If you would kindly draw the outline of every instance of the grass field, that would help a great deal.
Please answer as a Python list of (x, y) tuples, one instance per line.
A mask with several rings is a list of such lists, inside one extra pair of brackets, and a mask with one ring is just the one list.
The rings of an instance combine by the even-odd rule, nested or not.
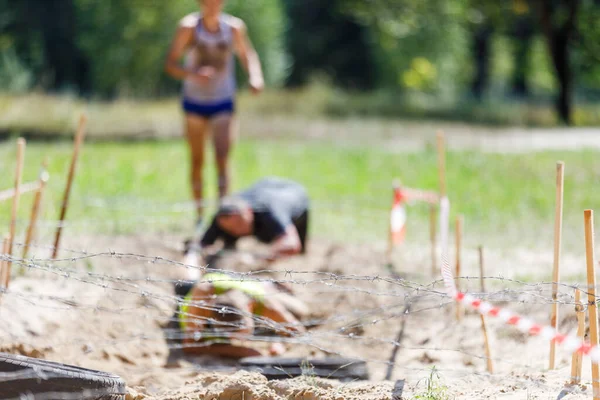
[[(263, 176), (274, 175), (292, 178), (306, 185), (313, 200), (313, 235), (343, 239), (384, 239), (387, 226), (387, 215), (391, 197), (390, 184), (394, 177), (400, 177), (404, 185), (426, 189), (437, 189), (436, 153), (432, 150), (403, 154), (392, 153), (383, 146), (342, 146), (320, 141), (273, 140), (244, 139), (238, 143), (234, 155), (234, 189), (239, 189)], [(580, 245), (582, 228), (582, 210), (599, 206), (594, 187), (600, 182), (600, 156), (594, 151), (544, 152), (525, 154), (492, 154), (464, 151), (448, 153), (448, 188), (454, 212), (465, 215), (467, 241), (505, 244), (548, 244), (553, 232), (555, 162), (559, 159), (566, 161), (565, 216), (566, 244)], [(87, 143), (82, 153), (68, 216), (72, 231), (127, 233), (141, 230), (180, 231), (186, 235), (193, 225), (194, 214), (189, 198), (187, 148), (181, 139), (139, 142), (101, 142)], [(71, 143), (67, 141), (28, 142), (24, 181), (35, 180), (43, 157), (49, 157), (51, 178), (45, 209), (45, 220), (56, 220), (71, 152)], [(10, 140), (0, 143), (0, 189), (12, 186), (15, 142)], [(409, 209), (409, 240), (427, 239), (428, 211), (427, 206), (417, 205)], [(205, 173), (208, 198), (214, 199), (216, 184), (215, 173), (210, 158)], [(20, 218), (27, 218), (32, 195), (23, 197)], [(2, 223), (7, 225), (10, 204), (0, 204)]]

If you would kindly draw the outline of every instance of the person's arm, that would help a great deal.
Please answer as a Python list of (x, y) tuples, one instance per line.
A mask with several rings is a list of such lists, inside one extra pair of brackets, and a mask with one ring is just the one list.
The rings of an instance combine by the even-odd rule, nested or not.
[(185, 326), (184, 344), (191, 344), (195, 343), (194, 334), (196, 332), (202, 332), (206, 323), (206, 320), (210, 318), (213, 312), (209, 308), (213, 306), (214, 301), (212, 298), (214, 294), (214, 288), (211, 284), (205, 283), (203, 284), (198, 284), (193, 287), (190, 297), (190, 303), (187, 308), (187, 314), (180, 316), (186, 321)]
[(211, 223), (211, 224), (204, 234), (200, 241), (200, 246), (203, 250), (207, 247), (212, 246), (219, 238), (223, 236), (224, 233), (217, 223), (216, 218), (214, 218)]
[(283, 336), (289, 336), (291, 332), (301, 333), (306, 331), (306, 329), (302, 323), (278, 301), (272, 299), (269, 301), (265, 301), (261, 312), (261, 316), (283, 326), (279, 329), (276, 332)]
[(293, 224), (289, 224), (285, 229), (283, 233), (276, 238), (271, 244), (271, 253), (264, 258), (268, 262), (273, 262), (281, 258), (296, 255), (301, 253), (301, 242), (297, 230)]
[[(212, 355), (237, 359), (245, 357), (258, 356), (263, 356), (260, 352), (252, 348), (238, 345), (204, 342), (195, 340), (195, 333), (203, 333), (206, 321), (213, 316), (214, 300), (214, 286), (210, 284), (206, 283), (197, 285), (192, 289), (192, 304), (189, 305), (187, 311), (188, 315), (184, 316), (187, 320), (185, 334), (183, 341), (184, 345), (184, 352), (196, 355)], [(243, 318), (242, 327), (236, 332), (231, 334), (229, 338), (243, 341), (253, 334), (254, 322), (251, 316), (251, 309), (248, 309)]]
[(248, 74), (249, 82), (251, 89), (255, 94), (261, 92), (264, 87), (264, 79), (261, 65), (259, 57), (247, 34), (247, 29), (245, 24), (241, 19), (235, 18), (232, 23), (233, 41), (235, 51), (243, 68)]

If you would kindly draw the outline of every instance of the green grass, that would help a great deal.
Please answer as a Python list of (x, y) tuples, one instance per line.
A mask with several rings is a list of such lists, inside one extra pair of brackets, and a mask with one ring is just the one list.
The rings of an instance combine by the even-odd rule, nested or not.
[(419, 393), (413, 396), (413, 400), (449, 400), (453, 398), (449, 393), (448, 387), (442, 384), (440, 375), (434, 366), (431, 370), (430, 374), (425, 380), (425, 384), (426, 388)]
[[(340, 239), (363, 240), (384, 239), (388, 224), (388, 211), (391, 199), (390, 184), (394, 177), (400, 177), (404, 185), (426, 189), (437, 189), (436, 154), (431, 150), (407, 154), (396, 154), (382, 147), (339, 146), (330, 142), (244, 139), (237, 144), (233, 155), (234, 189), (243, 188), (262, 176), (275, 175), (295, 179), (306, 185), (313, 200), (313, 235)], [(465, 216), (466, 241), (475, 244), (551, 244), (553, 228), (555, 163), (559, 159), (566, 161), (565, 192), (565, 245), (580, 243), (582, 229), (582, 210), (599, 206), (596, 187), (600, 182), (600, 153), (592, 151), (544, 152), (525, 154), (492, 154), (459, 151), (448, 153), (448, 186), (453, 214), (460, 213)], [(70, 232), (130, 233), (136, 231), (179, 231), (187, 235), (193, 225), (194, 213), (189, 201), (187, 148), (182, 140), (116, 143), (112, 142), (87, 143), (83, 150), (72, 194), (68, 216)], [(45, 204), (45, 219), (57, 219), (71, 153), (71, 142), (30, 142), (27, 147), (24, 181), (35, 180), (42, 157), (49, 157), (51, 178)], [(408, 240), (423, 241), (428, 237), (428, 208), (422, 204), (409, 207)], [(11, 187), (13, 181), (15, 141), (0, 143), (0, 189)], [(212, 159), (208, 159), (205, 175), (207, 195), (214, 200), (216, 182)], [(32, 196), (27, 194), (23, 199), (20, 216), (24, 220), (28, 214)], [(3, 223), (6, 227), (11, 204), (5, 203), (0, 205)]]

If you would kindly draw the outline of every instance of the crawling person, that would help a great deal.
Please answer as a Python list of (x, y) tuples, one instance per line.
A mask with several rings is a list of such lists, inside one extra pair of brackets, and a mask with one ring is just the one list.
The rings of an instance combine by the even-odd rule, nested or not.
[(222, 199), (220, 206), (211, 224), (199, 242), (202, 249), (215, 244), (221, 238), (225, 249), (234, 249), (236, 242), (240, 237), (252, 236), (261, 242), (270, 245), (270, 253), (266, 258), (267, 262), (293, 255), (305, 253), (307, 236), (309, 213), (309, 199), (305, 188), (298, 183), (281, 178), (272, 177), (262, 179), (247, 189)]
[[(239, 358), (262, 355), (261, 352), (244, 344), (251, 338), (258, 320), (279, 335), (288, 336), (306, 331), (300, 320), (308, 315), (308, 308), (303, 302), (288, 293), (275, 283), (269, 282), (242, 280), (241, 278), (218, 272), (211, 272), (203, 275), (201, 282), (196, 283), (185, 297), (179, 308), (179, 323), (183, 338), (183, 350), (185, 354), (202, 355), (211, 355), (230, 358)], [(268, 350), (271, 355), (284, 353), (285, 347), (280, 343), (273, 343)]]

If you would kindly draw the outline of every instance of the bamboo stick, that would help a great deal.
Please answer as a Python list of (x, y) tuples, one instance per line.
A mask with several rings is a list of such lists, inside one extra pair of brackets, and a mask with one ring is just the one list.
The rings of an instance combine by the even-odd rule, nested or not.
[(72, 158), (68, 174), (66, 187), (62, 203), (60, 216), (59, 218), (59, 222), (55, 236), (54, 247), (52, 258), (55, 260), (58, 254), (63, 222), (65, 218), (72, 184), (74, 178), (78, 157), (83, 141), (87, 119), (86, 119), (85, 115), (81, 115), (77, 131), (75, 137)]
[[(556, 195), (555, 218), (554, 241), (554, 255), (552, 287), (552, 308), (550, 322), (552, 328), (557, 329), (558, 313), (559, 313), (558, 304), (558, 285), (560, 277), (559, 272), (561, 250), (563, 205), (564, 181), (564, 162), (557, 162), (556, 185)], [(550, 346), (549, 369), (555, 369), (556, 341), (551, 341)]]
[[(583, 304), (581, 301), (581, 292), (578, 288), (575, 291), (575, 308), (577, 319), (578, 324), (577, 333), (577, 337), (582, 341), (584, 340), (585, 322), (585, 316)], [(579, 352), (575, 352), (572, 357), (571, 382), (572, 384), (576, 384), (580, 383), (581, 379), (582, 371), (582, 354)]]
[[(598, 346), (598, 322), (596, 302), (596, 283), (594, 253), (594, 239), (593, 210), (584, 210), (585, 234), (586, 256), (588, 292), (588, 304), (590, 331), (590, 342), (592, 346)], [(598, 363), (592, 361), (592, 374), (593, 400), (600, 400), (600, 391), (599, 368)]]
[(22, 258), (24, 259), (27, 257), (31, 241), (33, 237), (38, 216), (41, 202), (46, 185), (49, 177), (47, 171), (47, 160), (42, 161), (42, 169), (38, 180), (39, 182), (38, 190), (36, 191), (32, 207), (31, 215), (26, 235), (23, 251)]

